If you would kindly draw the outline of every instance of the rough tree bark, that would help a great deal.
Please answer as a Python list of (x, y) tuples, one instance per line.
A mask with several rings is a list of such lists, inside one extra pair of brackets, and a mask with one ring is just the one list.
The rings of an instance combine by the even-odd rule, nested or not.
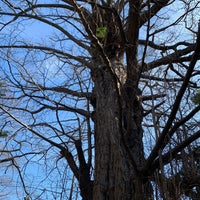
[[(94, 190), (93, 199), (103, 199), (101, 200), (112, 199), (118, 200), (144, 199), (151, 198), (152, 194), (150, 185), (146, 181), (145, 177), (137, 170), (143, 166), (144, 158), (142, 139), (142, 129), (141, 125), (142, 119), (142, 108), (139, 93), (135, 90), (131, 91), (126, 85), (126, 69), (122, 67), (122, 64), (116, 61), (112, 63), (112, 70), (107, 66), (99, 66), (93, 73), (94, 87), (93, 92), (96, 99), (95, 112), (95, 178), (93, 192)], [(120, 76), (115, 69), (120, 70)]]
[[(140, 1), (130, 2), (129, 18), (128, 20), (127, 35), (123, 32), (120, 19), (115, 10), (108, 6), (95, 7), (93, 13), (101, 13), (102, 16), (96, 15), (96, 24), (90, 26), (94, 33), (96, 28), (104, 26), (108, 29), (107, 37), (100, 40), (102, 45), (97, 42), (94, 37), (92, 46), (96, 47), (94, 55), (94, 61), (96, 68), (92, 71), (92, 75), (94, 83), (93, 96), (95, 96), (95, 115), (94, 119), (95, 129), (95, 171), (94, 178), (93, 199), (98, 200), (102, 200), (113, 199), (118, 200), (150, 199), (152, 196), (151, 187), (146, 178), (139, 171), (144, 165), (144, 155), (142, 137), (142, 116), (141, 93), (138, 87), (138, 81), (141, 70), (138, 66), (137, 57), (137, 50), (139, 26), (139, 19)], [(127, 66), (125, 68), (123, 55), (126, 51)], [(97, 49), (102, 50), (102, 53), (97, 51)], [(103, 21), (98, 20), (104, 18)]]

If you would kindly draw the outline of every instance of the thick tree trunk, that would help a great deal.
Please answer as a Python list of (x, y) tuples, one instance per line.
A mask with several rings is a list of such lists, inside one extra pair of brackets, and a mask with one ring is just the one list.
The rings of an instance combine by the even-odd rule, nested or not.
[[(96, 99), (95, 124), (95, 176), (93, 192), (93, 199), (98, 200), (124, 200), (147, 199), (152, 194), (147, 194), (149, 191), (149, 187), (145, 189), (145, 183), (144, 178), (137, 172), (133, 165), (134, 161), (138, 168), (141, 167), (144, 157), (142, 149), (141, 125), (141, 121), (135, 116), (138, 112), (138, 108), (134, 112), (127, 109), (130, 109), (127, 102), (125, 102), (127, 98), (122, 97), (122, 94), (126, 96), (128, 94), (124, 92), (119, 92), (118, 87), (122, 86), (118, 83), (110, 71), (107, 66), (102, 66), (94, 72), (95, 93)], [(129, 123), (131, 118), (133, 121), (133, 125)], [(141, 112), (139, 113), (140, 117), (141, 120)], [(130, 134), (134, 134), (133, 138)], [(127, 101), (130, 101), (129, 97)]]

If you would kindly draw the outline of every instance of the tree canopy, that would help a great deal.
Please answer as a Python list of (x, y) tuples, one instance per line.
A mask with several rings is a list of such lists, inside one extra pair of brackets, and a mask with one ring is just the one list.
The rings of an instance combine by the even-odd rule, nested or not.
[(200, 49), (200, 27), (199, 23), (200, 3), (196, 0), (113, 0), (89, 0), (55, 0), (51, 1), (33, 0), (0, 0), (0, 100), (1, 130), (0, 134), (1, 174), (6, 174), (8, 179), (13, 181), (5, 187), (0, 183), (0, 195), (11, 197), (5, 192), (11, 188), (14, 199), (76, 199), (91, 200), (124, 199), (128, 200), (139, 199), (195, 199), (200, 198), (200, 156), (199, 152), (200, 146), (199, 140), (200, 134), (200, 72), (199, 61)]

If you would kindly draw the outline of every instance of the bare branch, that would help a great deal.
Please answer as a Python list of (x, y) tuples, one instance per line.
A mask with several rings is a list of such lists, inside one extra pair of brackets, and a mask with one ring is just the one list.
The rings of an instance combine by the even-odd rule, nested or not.
[(192, 44), (191, 45), (185, 48), (186, 49), (182, 49), (175, 51), (175, 52), (168, 55), (164, 57), (151, 62), (146, 64), (146, 68), (145, 66), (144, 71), (149, 71), (147, 70), (153, 69), (159, 66), (164, 65), (168, 65), (170, 63), (180, 63), (186, 61), (190, 61), (192, 56), (185, 57), (181, 57), (184, 56), (190, 53), (195, 50), (195, 46), (196, 45)]
[[(167, 164), (178, 156), (178, 152), (179, 154), (184, 148), (188, 146), (193, 142), (199, 138), (200, 138), (200, 131), (197, 131), (197, 132), (193, 134), (193, 135), (188, 138), (183, 142), (179, 144), (171, 150), (165, 154), (163, 155), (162, 156), (162, 160), (164, 165), (166, 165)], [(157, 158), (153, 163), (150, 170), (149, 171), (150, 174), (154, 173), (152, 172), (159, 168), (159, 159), (161, 158)]]
[(150, 17), (149, 15), (149, 11), (144, 11), (146, 12), (142, 13), (140, 21), (140, 26), (145, 25), (143, 24), (147, 22), (149, 18), (151, 18), (157, 14), (161, 9), (167, 6), (170, 1), (171, 0), (157, 0), (152, 2), (155, 4), (151, 7), (150, 12)]
[(157, 157), (159, 150), (164, 148), (166, 144), (167, 141), (169, 141), (173, 134), (172, 132), (172, 134), (168, 136), (168, 133), (175, 118), (177, 112), (179, 108), (180, 103), (187, 87), (192, 74), (194, 68), (197, 61), (199, 57), (200, 49), (200, 26), (199, 24), (197, 37), (196, 44), (194, 54), (193, 53), (192, 59), (188, 68), (185, 78), (181, 87), (175, 100), (171, 113), (165, 126), (159, 138), (158, 139), (156, 144), (154, 148), (148, 158), (147, 161), (145, 168), (145, 169), (149, 169), (150, 166), (155, 158)]
[(45, 137), (22, 122), (17, 118), (9, 112), (6, 110), (0, 105), (0, 109), (4, 111), (4, 112), (8, 114), (8, 116), (9, 116), (17, 122), (23, 127), (34, 134), (35, 135), (47, 142), (53, 146), (58, 147), (56, 148), (60, 149), (60, 153), (65, 157), (69, 164), (73, 172), (77, 179), (79, 176), (78, 167), (77, 167), (72, 155), (68, 150), (68, 149), (62, 146), (62, 145), (55, 142)]
[(85, 60), (85, 59), (80, 57), (74, 56), (73, 55), (57, 49), (49, 47), (42, 46), (30, 45), (0, 45), (0, 48), (5, 49), (31, 49), (40, 50), (57, 56), (63, 58), (61, 57), (72, 59), (77, 61), (85, 65), (86, 66), (87, 66), (91, 69), (95, 67), (90, 63)]

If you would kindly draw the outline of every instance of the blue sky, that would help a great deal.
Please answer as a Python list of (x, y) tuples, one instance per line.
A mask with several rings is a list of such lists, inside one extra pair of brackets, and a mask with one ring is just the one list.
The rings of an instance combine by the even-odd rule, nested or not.
[[(48, 45), (49, 40), (51, 34), (53, 30), (49, 26), (44, 24), (45, 23), (37, 22), (31, 22), (25, 21), (25, 25), (20, 27), (21, 31), (19, 36), (25, 39), (29, 42), (38, 43), (45, 43)], [(28, 174), (27, 180), (29, 185), (34, 186), (30, 190), (30, 192), (34, 192), (34, 189), (39, 187), (43, 185), (39, 183), (41, 177), (37, 174), (42, 174), (44, 169), (43, 167), (39, 168), (37, 167), (38, 161), (39, 156), (36, 156), (33, 160), (36, 162), (31, 163), (30, 167), (27, 167), (26, 174), (27, 176)], [(49, 79), (51, 79), (53, 74), (54, 79), (54, 83), (55, 85), (61, 82), (63, 82), (63, 80), (59, 80), (59, 77), (57, 73), (55, 77), (55, 73), (59, 70), (55, 66), (55, 65), (59, 66), (59, 62), (55, 59), (53, 58), (44, 63), (43, 68), (44, 66), (48, 70), (49, 78)], [(45, 185), (46, 183), (46, 189), (51, 189), (51, 186), (49, 184), (50, 180), (54, 180), (55, 176), (56, 173), (52, 174), (49, 175), (48, 180), (43, 184)], [(64, 169), (66, 164), (65, 161), (59, 161), (62, 163), (60, 169), (63, 171), (67, 170), (66, 171), (67, 175), (69, 176), (71, 175), (68, 170)], [(15, 192), (14, 190), (14, 193), (19, 193), (17, 194), (19, 197), (25, 195), (21, 188)], [(55, 154), (59, 156), (59, 152), (58, 151), (57, 153), (55, 149), (52, 149), (52, 154), (50, 153), (49, 157), (51, 160), (51, 156)], [(49, 120), (51, 116), (52, 118), (52, 113), (49, 113), (49, 116), (43, 118), (43, 120)], [(71, 51), (71, 45), (72, 45), (69, 41), (66, 46), (70, 47), (68, 48), (70, 49), (65, 49)], [(58, 178), (62, 179), (64, 175), (63, 174), (59, 174), (59, 171), (56, 172), (60, 175), (56, 178)], [(37, 179), (36, 184), (32, 183), (31, 184), (32, 179), (29, 180), (28, 178), (33, 178), (33, 181)], [(12, 198), (10, 194), (9, 195), (8, 199), (17, 199), (17, 196), (13, 197)], [(41, 166), (42, 166), (46, 163), (43, 161), (39, 161), (41, 162)], [(160, 40), (162, 41), (163, 37), (162, 33), (160, 36)], [(51, 199), (53, 198), (49, 196), (46, 196), (46, 199)], [(57, 160), (54, 156), (53, 159), (52, 157), (53, 162)], [(34, 69), (31, 65), (30, 67), (30, 71)], [(159, 36), (156, 40), (156, 42), (159, 42)], [(37, 143), (42, 146), (44, 144), (42, 143)], [(6, 141), (6, 139), (1, 139), (2, 141)], [(9, 170), (8, 173), (12, 175), (12, 174)], [(70, 181), (69, 183), (65, 183), (70, 185), (71, 183)], [(31, 139), (31, 134), (29, 132), (30, 136), (29, 136)], [(181, 31), (182, 30), (179, 30), (179, 35)], [(66, 113), (62, 113), (64, 117), (64, 115)], [(19, 131), (20, 133), (20, 129), (18, 126)], [(141, 33), (141, 38), (142, 36), (142, 31)], [(76, 52), (76, 48), (74, 48), (75, 50)], [(185, 35), (182, 36), (185, 37)], [(17, 127), (12, 127), (15, 128)], [(19, 163), (20, 165), (20, 160)], [(55, 163), (50, 163), (53, 164)], [(69, 177), (64, 177), (67, 178)]]

